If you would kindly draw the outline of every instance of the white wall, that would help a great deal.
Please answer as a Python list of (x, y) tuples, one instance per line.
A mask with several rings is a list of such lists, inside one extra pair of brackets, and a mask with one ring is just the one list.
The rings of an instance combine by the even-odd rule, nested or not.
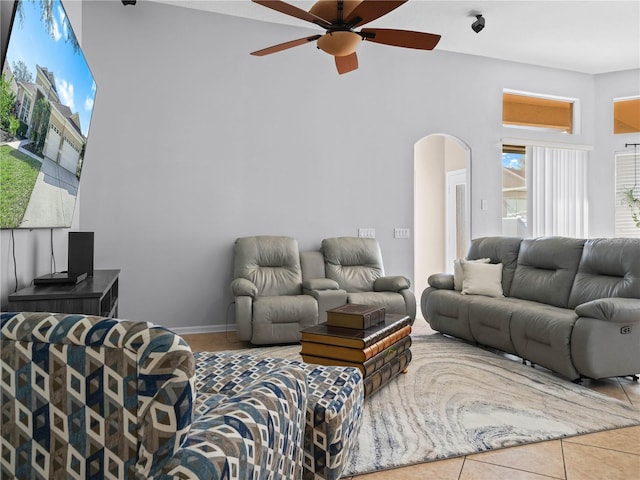
[[(585, 119), (596, 116), (594, 76), (438, 51), (424, 52), (364, 43), (359, 50), (360, 70), (339, 77), (331, 57), (308, 45), (266, 57), (252, 57), (247, 52), (309, 34), (312, 30), (258, 22), (148, 2), (125, 8), (118, 2), (95, 1), (83, 4), (83, 45), (98, 85), (90, 145), (82, 180), (81, 230), (96, 231), (95, 268), (121, 268), (121, 317), (153, 321), (171, 327), (223, 326), (230, 293), (233, 242), (236, 237), (259, 234), (281, 234), (296, 237), (302, 249), (318, 248), (322, 237), (357, 234), (357, 227), (375, 227), (388, 273), (413, 276), (413, 241), (393, 239), (393, 227), (413, 227), (413, 149), (416, 141), (431, 133), (448, 133), (461, 139), (472, 148), (472, 236), (500, 233), (501, 138), (515, 134), (501, 126), (501, 89), (508, 88), (580, 98)], [(572, 142), (592, 144), (596, 140), (595, 121), (587, 121)], [(488, 210), (480, 211), (480, 199), (487, 200)], [(600, 191), (593, 193), (594, 202), (601, 199)]]
[(625, 143), (640, 143), (640, 134), (623, 134), (613, 135), (613, 99), (640, 95), (640, 69), (595, 76), (596, 104), (596, 112), (594, 118), (596, 135), (595, 140), (595, 147), (591, 157), (589, 183), (588, 188), (590, 200), (590, 236), (612, 236), (615, 231), (615, 153), (622, 152), (631, 152), (632, 148), (625, 148)]
[[(30, 285), (34, 278), (54, 271), (51, 253), (52, 238), (55, 263), (55, 271), (62, 271), (67, 269), (67, 244), (68, 232), (78, 230), (80, 196), (78, 196), (71, 228), (67, 229), (56, 229), (14, 230), (15, 247), (12, 243), (10, 230), (0, 230), (0, 304), (6, 309), (8, 295), (21, 288)], [(63, 0), (64, 7), (79, 42), (82, 46), (82, 3), (78, 0)], [(12, 2), (2, 1), (1, 4), (4, 29), (4, 20), (11, 12)]]
[(446, 223), (445, 166), (447, 137), (443, 135), (430, 135), (418, 141), (415, 146), (414, 183), (414, 212), (413, 235), (415, 248), (414, 253), (414, 270), (415, 276), (413, 283), (416, 292), (422, 292), (427, 286), (427, 279), (431, 274), (445, 271), (446, 233), (445, 227)]

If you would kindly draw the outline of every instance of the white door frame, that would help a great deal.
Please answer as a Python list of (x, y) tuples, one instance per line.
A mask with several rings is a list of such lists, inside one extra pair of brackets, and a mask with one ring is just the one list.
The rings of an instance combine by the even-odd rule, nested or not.
[[(467, 174), (466, 169), (460, 169), (446, 172), (446, 246), (445, 253), (446, 257), (445, 264), (447, 272), (453, 273), (453, 262), (459, 255), (457, 246), (458, 242), (458, 212), (460, 206), (463, 210), (465, 218), (465, 222), (469, 211), (466, 207), (466, 198)], [(465, 186), (465, 198), (459, 207), (457, 197), (457, 188), (460, 184)]]

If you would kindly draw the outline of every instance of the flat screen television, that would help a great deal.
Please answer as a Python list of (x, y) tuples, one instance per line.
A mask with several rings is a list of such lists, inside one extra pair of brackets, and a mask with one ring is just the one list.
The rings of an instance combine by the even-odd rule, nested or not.
[(0, 81), (0, 229), (28, 228), (69, 228), (72, 223), (89, 134), (96, 91), (96, 83), (75, 35), (61, 0), (19, 0), (12, 2), (2, 1), (2, 74)]

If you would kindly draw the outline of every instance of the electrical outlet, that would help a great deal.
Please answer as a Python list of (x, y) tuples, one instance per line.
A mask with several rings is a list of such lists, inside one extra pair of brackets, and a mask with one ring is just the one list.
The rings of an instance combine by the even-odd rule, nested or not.
[(630, 334), (632, 330), (632, 327), (630, 326), (623, 326), (622, 328), (621, 326), (620, 333), (623, 334)]
[(406, 239), (410, 238), (410, 229), (408, 228), (395, 228), (394, 231), (394, 238), (402, 239)]
[(359, 228), (358, 231), (358, 236), (362, 238), (375, 238), (375, 228)]

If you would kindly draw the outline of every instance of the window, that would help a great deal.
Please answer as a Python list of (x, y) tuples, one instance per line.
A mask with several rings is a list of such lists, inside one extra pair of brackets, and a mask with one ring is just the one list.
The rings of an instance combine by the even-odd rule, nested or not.
[(507, 143), (503, 145), (502, 160), (502, 233), (507, 236), (532, 237), (557, 235), (582, 238), (587, 236), (587, 221), (588, 217), (586, 187), (587, 151), (583, 149), (532, 145), (520, 146)]
[(20, 120), (21, 120), (26, 123), (28, 122), (28, 118), (31, 106), (31, 99), (28, 95), (23, 95), (23, 100), (21, 110), (19, 116)]
[(556, 131), (566, 133), (574, 133), (574, 108), (575, 100), (554, 98), (538, 95), (503, 91), (503, 125), (532, 129), (539, 129)]
[(503, 234), (509, 236), (526, 236), (527, 218), (527, 192), (525, 146), (503, 145), (502, 160), (502, 204)]
[(640, 132), (640, 98), (628, 98), (624, 99), (614, 99), (614, 119), (613, 132), (614, 134), (635, 133)]
[(632, 153), (617, 154), (615, 159), (616, 177), (615, 229), (615, 236), (620, 237), (640, 237), (640, 226), (638, 225), (640, 212), (638, 205), (634, 203), (630, 195), (636, 199), (640, 197), (640, 152), (636, 155)]

